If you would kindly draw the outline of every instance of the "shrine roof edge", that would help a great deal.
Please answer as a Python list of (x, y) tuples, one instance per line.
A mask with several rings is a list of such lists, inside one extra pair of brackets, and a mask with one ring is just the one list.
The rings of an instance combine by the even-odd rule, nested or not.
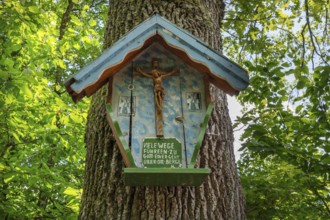
[(195, 57), (192, 55), (188, 57), (193, 58), (205, 65), (214, 73), (212, 77), (217, 77), (225, 81), (237, 91), (236, 94), (244, 89), (248, 86), (249, 80), (247, 71), (217, 51), (209, 47), (208, 45), (198, 38), (185, 30), (179, 27), (157, 14), (155, 14), (135, 27), (119, 40), (103, 52), (99, 57), (94, 60), (68, 79), (65, 84), (67, 90), (76, 102), (78, 95), (80, 100), (85, 94), (86, 96), (85, 89), (93, 84), (99, 83), (98, 81), (101, 77), (107, 67), (116, 65), (121, 62), (125, 61), (126, 56), (132, 51), (137, 50), (143, 46), (146, 41), (156, 34), (160, 34), (166, 41), (168, 43), (176, 47), (180, 47), (180, 43), (186, 46), (182, 46), (182, 50), (187, 53), (191, 51), (197, 51)]

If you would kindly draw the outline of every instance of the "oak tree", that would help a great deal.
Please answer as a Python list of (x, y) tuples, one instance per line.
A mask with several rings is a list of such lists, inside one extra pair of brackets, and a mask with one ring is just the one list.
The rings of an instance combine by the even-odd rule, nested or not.
[[(199, 156), (198, 167), (210, 167), (211, 173), (205, 182), (199, 187), (125, 187), (123, 180), (123, 162), (109, 125), (106, 119), (105, 104), (107, 89), (103, 88), (93, 96), (87, 122), (86, 135), (85, 139), (87, 147), (85, 174), (84, 184), (79, 219), (226, 219), (244, 219), (244, 201), (236, 168), (233, 150), (233, 136), (231, 123), (228, 112), (226, 95), (222, 91), (211, 86), (212, 99), (216, 103)], [(157, 13), (200, 38), (210, 46), (219, 51), (223, 50), (220, 33), (225, 6), (222, 1), (129, 1), (121, 1), (117, 0), (109, 2), (109, 11), (105, 34), (104, 49), (109, 47), (135, 26), (155, 13)]]

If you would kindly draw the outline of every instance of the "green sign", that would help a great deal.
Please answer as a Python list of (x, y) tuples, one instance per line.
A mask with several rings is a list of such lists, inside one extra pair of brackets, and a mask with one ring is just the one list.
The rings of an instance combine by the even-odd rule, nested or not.
[(142, 151), (142, 162), (145, 168), (169, 168), (182, 167), (182, 150), (181, 143), (175, 138), (145, 138), (143, 142)]

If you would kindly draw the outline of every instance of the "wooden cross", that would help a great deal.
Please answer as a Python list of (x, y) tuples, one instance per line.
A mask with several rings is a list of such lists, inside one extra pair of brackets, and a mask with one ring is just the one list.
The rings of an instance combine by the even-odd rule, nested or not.
[(155, 116), (156, 136), (159, 137), (164, 137), (163, 126), (163, 116), (162, 112), (163, 106), (163, 101), (165, 96), (165, 92), (163, 87), (162, 84), (162, 80), (167, 77), (179, 72), (179, 70), (175, 69), (167, 73), (163, 73), (159, 71), (159, 61), (156, 59), (152, 59), (152, 64), (153, 70), (149, 73), (144, 72), (141, 68), (137, 68), (135, 69), (135, 73), (137, 73), (141, 74), (146, 77), (153, 79), (154, 87), (154, 91), (155, 111)]

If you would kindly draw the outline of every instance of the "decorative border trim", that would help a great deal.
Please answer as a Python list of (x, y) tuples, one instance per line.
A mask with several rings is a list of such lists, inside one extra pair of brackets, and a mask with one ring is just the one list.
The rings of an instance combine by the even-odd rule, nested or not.
[(125, 139), (122, 134), (118, 121), (113, 121), (112, 118), (114, 118), (113, 115), (114, 113), (112, 109), (112, 105), (110, 103), (106, 103), (106, 107), (107, 117), (109, 123), (112, 130), (122, 156), (126, 167), (137, 167), (135, 163), (131, 152)]
[(204, 120), (201, 127), (198, 137), (191, 160), (188, 167), (190, 168), (194, 168), (196, 163), (197, 157), (203, 141), (207, 126), (212, 112), (214, 108), (215, 107), (213, 103), (210, 103), (208, 106), (204, 119)]

